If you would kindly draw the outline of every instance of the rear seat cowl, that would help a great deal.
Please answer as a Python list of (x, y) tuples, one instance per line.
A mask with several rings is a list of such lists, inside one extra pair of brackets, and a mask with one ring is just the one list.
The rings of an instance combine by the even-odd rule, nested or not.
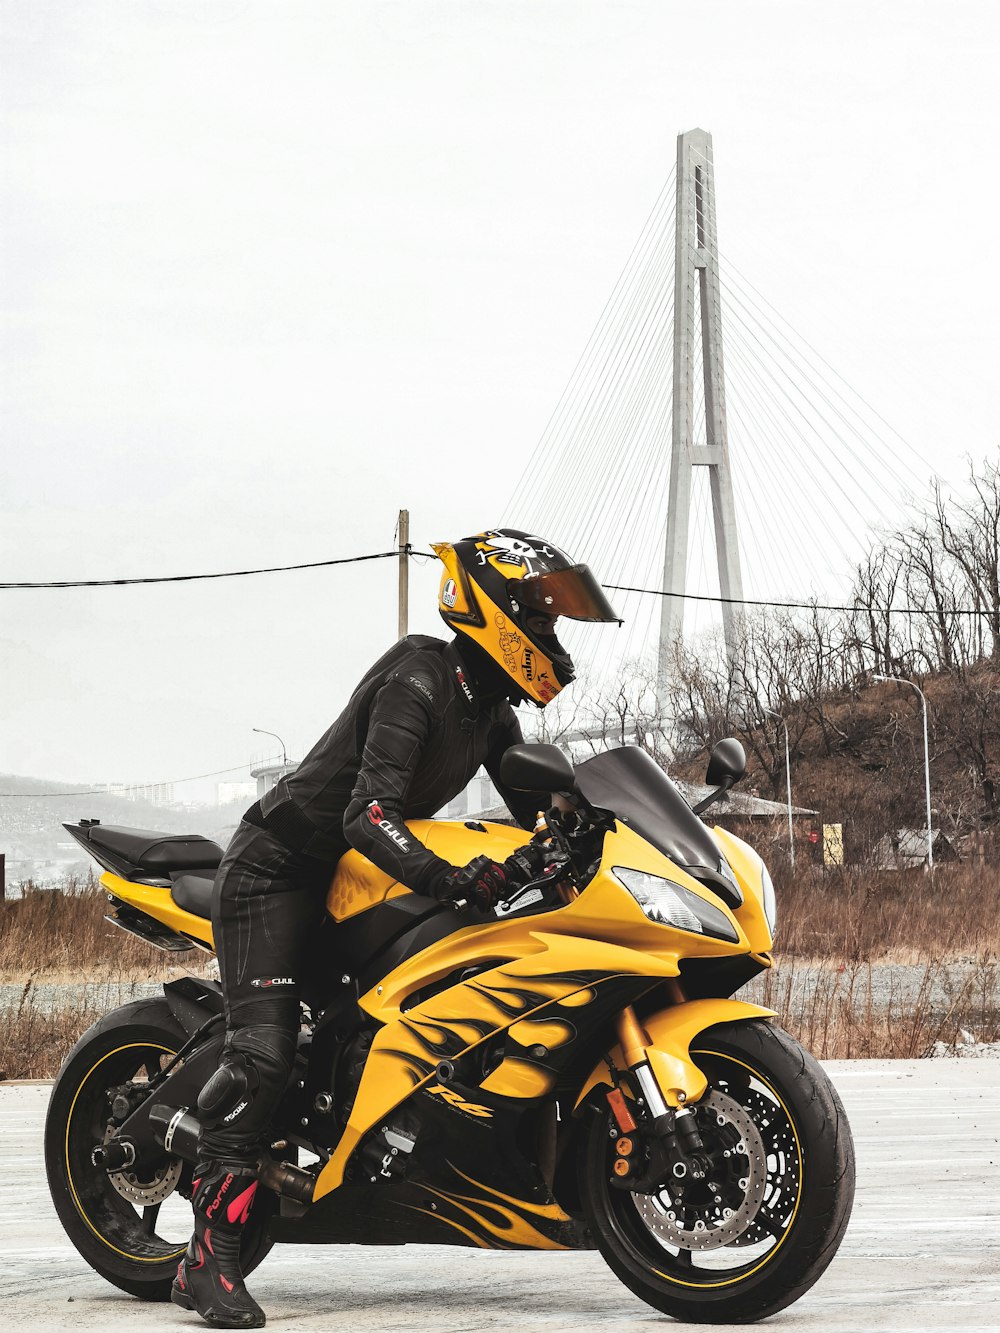
[(212, 840), (196, 834), (171, 835), (161, 832), (105, 825), (92, 825), (88, 831), (89, 841), (142, 870), (155, 874), (164, 874), (171, 871), (215, 870), (223, 856), (222, 848)]

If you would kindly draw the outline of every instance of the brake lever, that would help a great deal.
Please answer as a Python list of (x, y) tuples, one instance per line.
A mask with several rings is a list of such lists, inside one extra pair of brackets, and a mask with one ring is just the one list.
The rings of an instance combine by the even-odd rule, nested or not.
[(522, 885), (513, 893), (498, 905), (498, 909), (502, 909), (504, 914), (512, 910), (519, 900), (531, 892), (543, 889), (558, 879), (571, 864), (570, 858), (565, 853), (557, 853), (546, 869), (543, 874)]

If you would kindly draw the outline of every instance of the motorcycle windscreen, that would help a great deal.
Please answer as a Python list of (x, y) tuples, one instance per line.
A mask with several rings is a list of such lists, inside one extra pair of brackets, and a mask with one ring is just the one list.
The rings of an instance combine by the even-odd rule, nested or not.
[(712, 833), (693, 811), (677, 787), (646, 752), (635, 746), (627, 746), (594, 756), (576, 767), (576, 785), (591, 804), (613, 812), (616, 817), (676, 863), (697, 877), (706, 880), (727, 899), (733, 897), (735, 885), (719, 872), (724, 859)]

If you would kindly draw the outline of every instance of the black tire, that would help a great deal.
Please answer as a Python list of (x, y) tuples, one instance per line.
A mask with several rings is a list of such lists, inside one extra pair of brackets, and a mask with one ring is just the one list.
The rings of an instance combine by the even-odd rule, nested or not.
[[(91, 1149), (104, 1138), (109, 1115), (108, 1088), (125, 1083), (144, 1071), (147, 1078), (181, 1048), (186, 1038), (164, 999), (139, 1000), (113, 1011), (84, 1033), (66, 1058), (53, 1087), (45, 1125), (45, 1163), (50, 1192), (60, 1220), (71, 1242), (88, 1264), (113, 1285), (144, 1300), (168, 1301), (178, 1262), (191, 1228), (190, 1214), (172, 1203), (174, 1238), (166, 1239), (156, 1233), (159, 1205), (138, 1206), (118, 1194), (105, 1171), (90, 1162)], [(266, 1231), (277, 1200), (272, 1193), (261, 1191), (244, 1233), (241, 1263), (245, 1274), (258, 1265), (272, 1246)], [(172, 1194), (190, 1199), (192, 1168), (183, 1164)], [(172, 1158), (165, 1171), (176, 1174), (181, 1164)], [(156, 1178), (138, 1176), (139, 1189)]]
[[(815, 1283), (835, 1255), (851, 1215), (855, 1178), (853, 1142), (845, 1113), (836, 1091), (815, 1059), (785, 1032), (763, 1021), (720, 1024), (700, 1034), (691, 1047), (693, 1059), (709, 1076), (709, 1088), (752, 1119), (764, 1150), (763, 1159), (743, 1154), (747, 1133), (720, 1168), (743, 1176), (721, 1187), (743, 1192), (733, 1223), (726, 1223), (716, 1195), (697, 1194), (698, 1186), (678, 1206), (675, 1195), (641, 1196), (611, 1185), (614, 1123), (603, 1111), (592, 1112), (580, 1164), (581, 1197), (596, 1244), (613, 1271), (641, 1300), (675, 1318), (695, 1323), (743, 1323), (761, 1319), (791, 1304)], [(713, 1133), (739, 1133), (734, 1129), (713, 1130), (718, 1121), (704, 1105), (697, 1122), (708, 1147)], [(746, 1229), (710, 1239), (713, 1225)], [(696, 1232), (698, 1209), (709, 1220)], [(685, 1245), (670, 1243), (683, 1235)]]

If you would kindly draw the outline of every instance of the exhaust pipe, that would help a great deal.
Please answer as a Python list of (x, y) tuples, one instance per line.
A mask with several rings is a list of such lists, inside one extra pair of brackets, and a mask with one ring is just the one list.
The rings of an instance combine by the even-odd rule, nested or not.
[[(202, 1124), (185, 1108), (175, 1108), (158, 1103), (150, 1109), (149, 1120), (155, 1140), (162, 1145), (166, 1152), (192, 1164), (198, 1161), (198, 1141)], [(259, 1181), (265, 1188), (303, 1204), (311, 1204), (316, 1177), (289, 1162), (279, 1162), (266, 1155), (258, 1160)]]
[(157, 1103), (150, 1110), (148, 1119), (155, 1139), (167, 1153), (195, 1165), (198, 1159), (198, 1142), (201, 1126), (198, 1120), (185, 1108), (175, 1108)]

